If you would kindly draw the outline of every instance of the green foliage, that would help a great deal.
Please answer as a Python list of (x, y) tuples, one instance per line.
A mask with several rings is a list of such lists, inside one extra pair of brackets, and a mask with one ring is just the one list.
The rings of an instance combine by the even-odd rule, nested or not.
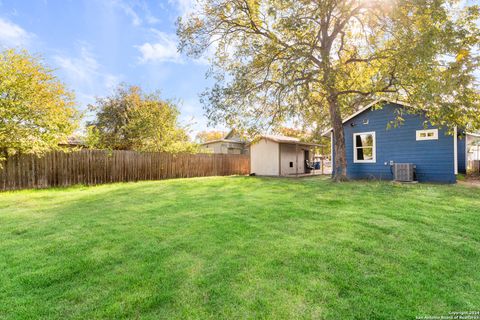
[(198, 132), (195, 139), (200, 143), (204, 143), (208, 141), (218, 140), (224, 138), (226, 134), (225, 132), (221, 131), (200, 131), (202, 132)]
[(480, 66), (479, 48), (480, 38), (479, 22), (480, 14), (480, 6), (466, 6), (462, 9), (455, 9), (456, 1), (436, 1), (422, 6), (420, 1), (415, 7), (408, 7), (408, 1), (402, 10), (392, 12), (393, 37), (390, 41), (391, 45), (398, 53), (396, 57), (395, 71), (398, 75), (395, 88), (398, 92), (397, 97), (410, 103), (416, 113), (425, 113), (431, 124), (452, 129), (456, 126), (474, 131), (480, 129), (480, 93), (478, 83), (474, 73)]
[(32, 56), (27, 51), (5, 50), (0, 53), (0, 160), (15, 154), (42, 154), (53, 149), (57, 149), (59, 143), (65, 143), (78, 125), (79, 115), (74, 106), (74, 94), (66, 88), (40, 58)]
[(0, 193), (0, 313), (2, 320), (33, 319), (229, 319), (324, 319), (328, 320), (411, 319), (430, 316), (451, 316), (450, 311), (476, 310), (480, 304), (479, 240), (480, 236), (480, 188), (421, 184), (415, 185), (396, 185), (386, 182), (355, 182), (336, 184), (318, 179), (291, 179), (240, 177), (217, 177), (117, 184), (98, 186)]
[(85, 143), (87, 147), (92, 148), (100, 148), (101, 144), (100, 140), (100, 136), (99, 132), (94, 125), (87, 125), (86, 128)]
[(143, 93), (140, 87), (120, 85), (112, 96), (104, 98), (98, 98), (96, 104), (90, 106), (91, 111), (96, 111), (96, 119), (87, 124), (87, 142), (90, 147), (103, 149), (128, 150), (151, 152), (197, 152), (197, 145), (190, 142), (185, 128), (180, 127), (178, 123), (179, 112), (177, 106), (171, 101), (162, 100), (158, 92), (149, 94)]
[(274, 130), (274, 132), (284, 136), (293, 137), (299, 138), (301, 141), (314, 143), (318, 143), (321, 139), (320, 133), (318, 132), (308, 130), (304, 128), (299, 129), (282, 126), (280, 126)]

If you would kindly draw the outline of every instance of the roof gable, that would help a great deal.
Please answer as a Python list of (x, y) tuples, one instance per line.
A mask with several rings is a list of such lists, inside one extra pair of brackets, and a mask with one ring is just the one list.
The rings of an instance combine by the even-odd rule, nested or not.
[[(384, 102), (396, 104), (403, 106), (410, 106), (409, 104), (395, 100), (390, 100), (385, 98), (381, 98), (377, 100), (376, 100), (362, 108), (342, 121), (342, 125), (368, 110), (379, 103)], [(330, 133), (333, 129), (334, 128), (330, 128), (322, 133), (323, 134), (320, 135), (325, 136)]]
[(243, 137), (239, 135), (237, 130), (235, 129), (231, 129), (226, 135), (223, 139), (226, 140), (231, 140), (239, 142), (244, 142), (246, 141)]

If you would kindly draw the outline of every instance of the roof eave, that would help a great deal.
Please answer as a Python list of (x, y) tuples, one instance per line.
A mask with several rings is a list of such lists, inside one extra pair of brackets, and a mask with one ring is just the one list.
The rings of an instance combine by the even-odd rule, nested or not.
[[(385, 98), (380, 98), (367, 105), (356, 112), (342, 121), (342, 124), (344, 124), (355, 117), (369, 109), (375, 105), (381, 102), (388, 102), (398, 104), (409, 107), (411, 106), (410, 104), (397, 100), (393, 100)], [(332, 128), (331, 128), (327, 130), (323, 132), (322, 132), (321, 136), (326, 136), (334, 129)]]
[(226, 139), (217, 139), (219, 140), (214, 140), (205, 142), (199, 145), (205, 145), (215, 143), (222, 142), (233, 143), (244, 144), (247, 142), (241, 141), (232, 140)]
[[(324, 145), (312, 143), (305, 142), (299, 141), (291, 141), (275, 139), (271, 137), (262, 136), (261, 135), (260, 140), (263, 139), (272, 141), (276, 143), (283, 144), (287, 144), (303, 146), (323, 147), (324, 147)], [(253, 142), (249, 142), (245, 145), (247, 146), (250, 146)]]

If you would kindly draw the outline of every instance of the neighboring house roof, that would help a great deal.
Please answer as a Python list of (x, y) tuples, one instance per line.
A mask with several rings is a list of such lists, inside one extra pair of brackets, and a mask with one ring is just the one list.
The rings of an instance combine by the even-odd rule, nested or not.
[(285, 136), (277, 135), (262, 135), (257, 138), (259, 139), (264, 139), (279, 143), (285, 144), (289, 144), (305, 146), (317, 146), (319, 147), (323, 145), (313, 143), (303, 142), (298, 138)]
[(205, 145), (215, 143), (221, 142), (232, 143), (236, 143), (245, 144), (246, 142), (245, 140), (240, 137), (235, 129), (231, 129), (225, 136), (224, 138), (220, 139), (213, 140), (202, 143), (201, 144), (201, 145)]
[(261, 138), (263, 138), (277, 142), (287, 143), (296, 142), (300, 142), (300, 139), (298, 138), (285, 136), (279, 135), (262, 135)]
[(230, 139), (235, 136), (236, 132), (236, 130), (235, 129), (231, 129), (225, 136), (224, 139)]
[[(262, 135), (257, 138), (261, 139), (265, 139), (284, 144), (295, 144), (305, 146), (322, 146), (322, 145), (311, 143), (301, 142), (299, 138), (292, 137), (279, 135)], [(245, 144), (249, 145), (252, 143), (242, 140), (237, 140), (234, 138), (238, 137), (234, 128), (222, 139), (219, 139), (205, 142), (200, 145), (207, 145), (215, 143), (223, 142), (230, 143)]]
[(240, 135), (239, 135), (236, 129), (231, 129), (226, 135), (224, 138), (224, 139), (231, 140), (236, 140), (234, 141), (245, 143), (246, 141), (247, 140)]
[(67, 137), (67, 141), (63, 142), (64, 143), (59, 143), (59, 145), (64, 146), (86, 146), (86, 142), (81, 137), (73, 136), (69, 136), (71, 137)]
[(243, 144), (246, 142), (235, 140), (227, 139), (223, 138), (225, 139), (219, 139), (205, 142), (200, 145), (206, 145), (220, 142), (235, 143), (239, 144)]

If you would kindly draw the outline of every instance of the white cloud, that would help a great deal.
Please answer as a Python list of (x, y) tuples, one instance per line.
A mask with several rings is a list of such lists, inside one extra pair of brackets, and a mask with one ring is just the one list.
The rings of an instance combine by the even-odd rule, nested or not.
[[(177, 49), (177, 44), (178, 40), (176, 34), (162, 32), (155, 29), (150, 30), (156, 35), (156, 41), (148, 42), (138, 46), (134, 46), (141, 52), (140, 63), (155, 62), (166, 62), (183, 63), (185, 62), (181, 55)], [(189, 60), (195, 63), (209, 65), (209, 58), (213, 57), (215, 49), (211, 46), (203, 56), (197, 59)]]
[(131, 6), (121, 3), (120, 5), (122, 9), (125, 13), (127, 15), (132, 19), (132, 25), (137, 26), (139, 26), (142, 22), (141, 18), (138, 15)]
[(9, 21), (0, 18), (0, 46), (9, 47), (23, 47), (28, 45), (33, 35), (23, 29), (19, 26)]
[(97, 61), (87, 45), (85, 44), (80, 46), (78, 57), (72, 57), (64, 55), (57, 55), (53, 57), (55, 64), (60, 68), (59, 72), (64, 78), (66, 82), (76, 93), (78, 99), (82, 107), (85, 107), (88, 103), (92, 103), (92, 97), (101, 94), (105, 94), (105, 91), (110, 91), (116, 87), (121, 81), (122, 77), (104, 71), (100, 63)]
[(153, 30), (157, 37), (157, 41), (154, 43), (147, 42), (139, 46), (135, 47), (140, 51), (141, 55), (140, 61), (143, 63), (148, 62), (172, 62), (181, 63), (182, 61), (181, 57), (177, 49), (177, 39), (174, 34), (170, 34), (155, 30)]
[(188, 133), (192, 140), (194, 139), (198, 132), (208, 129), (222, 131), (226, 131), (229, 129), (222, 125), (209, 126), (208, 120), (203, 114), (203, 109), (198, 99), (199, 98), (191, 98), (180, 102), (179, 106), (180, 112), (180, 123), (188, 128)]
[(121, 81), (120, 77), (111, 74), (107, 74), (105, 75), (104, 76), (104, 85), (107, 89), (111, 91), (117, 87)]
[(145, 18), (148, 24), (158, 24), (160, 21), (160, 19), (159, 19), (153, 15), (149, 12), (147, 12)]
[(150, 25), (158, 24), (161, 20), (152, 13), (147, 2), (142, 0), (133, 0), (135, 1), (127, 0), (108, 0), (107, 4), (113, 8), (120, 11), (125, 15), (131, 19), (131, 24), (136, 27), (140, 26), (145, 22)]
[(142, 1), (140, 5), (144, 14), (144, 17), (147, 23), (152, 25), (157, 24), (161, 21), (159, 18), (152, 14), (152, 13), (147, 3)]
[(80, 57), (75, 57), (75, 58), (64, 56), (55, 56), (54, 59), (56, 63), (60, 66), (70, 80), (73, 80), (74, 82), (88, 85), (92, 82), (97, 73), (99, 68), (99, 64), (90, 52), (86, 47), (81, 47), (80, 52)]
[(194, 12), (195, 6), (195, 0), (169, 0), (169, 3), (174, 5), (175, 7), (176, 5), (177, 10), (181, 16), (185, 16), (189, 14), (190, 13)]
[(140, 26), (142, 22), (142, 20), (135, 10), (133, 5), (130, 4), (122, 0), (110, 0), (109, 4), (120, 9), (127, 16), (131, 19), (131, 22), (133, 26)]

